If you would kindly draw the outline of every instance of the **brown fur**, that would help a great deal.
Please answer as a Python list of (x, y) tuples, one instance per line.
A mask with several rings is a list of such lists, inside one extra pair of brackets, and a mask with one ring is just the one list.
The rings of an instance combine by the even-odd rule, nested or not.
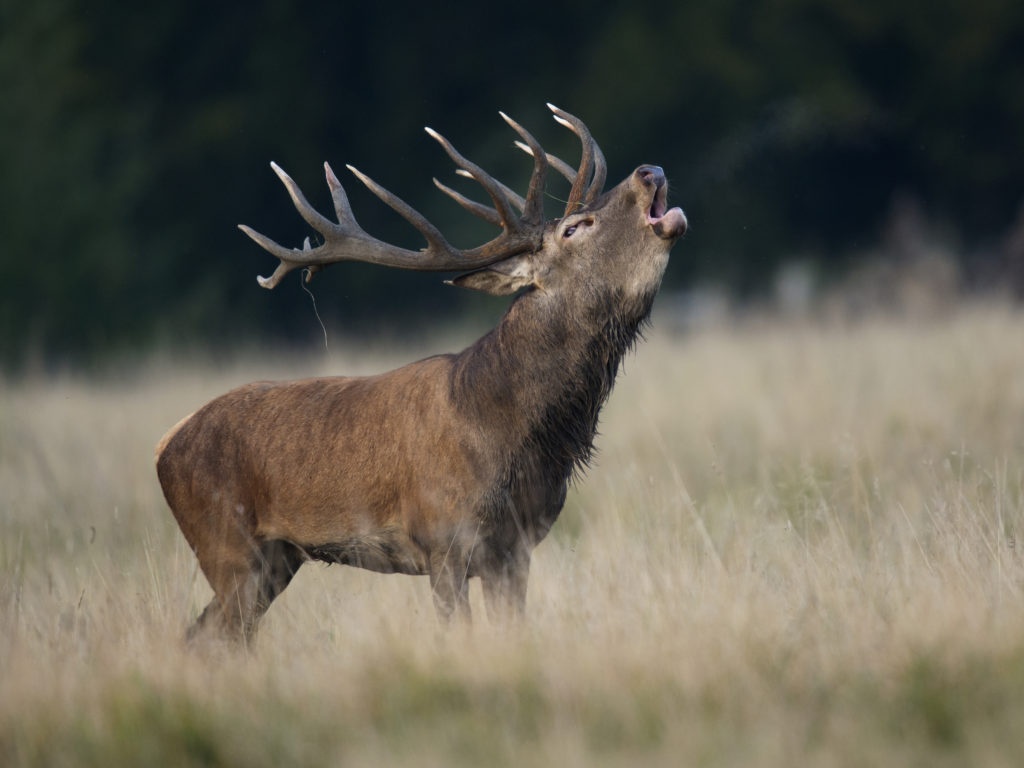
[(515, 299), (499, 326), (460, 354), (431, 357), (378, 376), (248, 384), (217, 398), (174, 427), (157, 447), (157, 472), (167, 500), (216, 595), (192, 629), (248, 637), (267, 608), (304, 561), (315, 559), (387, 572), (429, 575), (438, 612), (444, 619), (456, 612), (468, 619), (467, 578), (482, 577), (488, 613), (516, 615), (523, 611), (531, 550), (544, 538), (562, 508), (570, 479), (590, 458), (600, 409), (611, 391), (622, 355), (630, 348), (647, 318), (678, 229), (666, 237), (646, 219), (656, 190), (643, 166), (585, 210), (548, 225), (540, 251), (516, 258), (513, 267), (480, 270), (454, 282), (492, 290), (513, 272), (530, 286)]

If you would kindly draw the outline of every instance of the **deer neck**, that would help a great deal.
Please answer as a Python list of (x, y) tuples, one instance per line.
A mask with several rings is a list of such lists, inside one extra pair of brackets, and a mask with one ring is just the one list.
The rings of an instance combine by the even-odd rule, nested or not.
[(600, 410), (610, 393), (623, 355), (632, 347), (650, 313), (654, 293), (629, 301), (618, 295), (603, 296), (586, 304), (584, 312), (574, 312), (545, 296), (529, 292), (515, 300), (498, 327), (460, 355), (452, 382), (457, 400), (503, 433), (503, 442), (510, 454), (529, 456), (547, 472), (566, 478), (587, 466), (592, 455)]

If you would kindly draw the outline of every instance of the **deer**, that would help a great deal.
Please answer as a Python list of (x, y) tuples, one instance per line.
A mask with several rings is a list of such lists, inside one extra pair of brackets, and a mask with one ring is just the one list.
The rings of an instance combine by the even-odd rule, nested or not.
[[(471, 622), (468, 580), (480, 578), (487, 617), (499, 622), (524, 616), (531, 555), (559, 517), (570, 485), (591, 463), (600, 410), (610, 394), (623, 357), (634, 346), (648, 321), (674, 243), (687, 231), (683, 209), (667, 205), (668, 183), (661, 167), (643, 164), (605, 193), (606, 160), (583, 121), (549, 104), (556, 121), (576, 134), (583, 148), (578, 168), (546, 153), (530, 132), (501, 112), (534, 164), (524, 198), (461, 155), (444, 137), (427, 127), (463, 176), (480, 184), (493, 205), (482, 204), (434, 179), (434, 184), (466, 210), (501, 229), (495, 238), (471, 249), (457, 249), (418, 211), (353, 167), (347, 167), (367, 188), (421, 232), (427, 246), (415, 252), (377, 239), (358, 225), (343, 186), (327, 162), (324, 167), (338, 222), (319, 214), (288, 174), (271, 163), (300, 215), (324, 242), (290, 249), (242, 224), (240, 229), (279, 261), (274, 273), (258, 283), (271, 290), (291, 271), (303, 267), (306, 281), (330, 263), (357, 261), (410, 270), (462, 273), (447, 284), (513, 298), (498, 325), (461, 353), (432, 356), (379, 375), (249, 383), (220, 396), (178, 422), (156, 446), (156, 471), (166, 500), (215, 595), (186, 634), (188, 638), (217, 637), (249, 643), (262, 616), (304, 563), (318, 560), (381, 572), (427, 576), (439, 623)], [(561, 217), (545, 220), (546, 173), (552, 168), (572, 185)]]

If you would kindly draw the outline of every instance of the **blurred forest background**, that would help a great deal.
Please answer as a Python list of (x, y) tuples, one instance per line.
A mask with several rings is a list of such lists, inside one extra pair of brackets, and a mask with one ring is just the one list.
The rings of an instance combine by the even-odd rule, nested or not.
[[(310, 233), (266, 164), (273, 159), (289, 171), (320, 210), (331, 210), (321, 162), (352, 163), (420, 209), (460, 246), (492, 235), (432, 187), (432, 175), (451, 183), (453, 169), (444, 154), (420, 129), (430, 124), (465, 154), (514, 186), (525, 184), (530, 169), (496, 111), (505, 110), (531, 130), (549, 151), (576, 162), (575, 139), (552, 121), (544, 106), (548, 100), (584, 118), (609, 158), (611, 184), (644, 161), (663, 165), (692, 228), (673, 254), (665, 286), (680, 293), (705, 285), (746, 303), (858, 284), (885, 295), (908, 274), (953, 293), (995, 290), (1024, 297), (1024, 4), (1017, 0), (777, 0), (755, 3), (703, 0), (654, 5), (627, 0), (533, 4), (290, 2), (132, 4), (110, 0), (0, 0), (0, 365), (12, 372), (29, 361), (72, 361), (79, 366), (160, 346), (318, 343), (321, 332), (296, 274), (271, 294), (254, 280), (276, 263), (234, 228), (242, 221), (291, 246)], [(348, 265), (327, 270), (312, 285), (328, 326), (354, 334), (448, 322), (505, 305), (441, 286), (438, 277)], [(371, 233), (416, 248), (419, 236), (350, 178), (342, 177), (361, 223)]]

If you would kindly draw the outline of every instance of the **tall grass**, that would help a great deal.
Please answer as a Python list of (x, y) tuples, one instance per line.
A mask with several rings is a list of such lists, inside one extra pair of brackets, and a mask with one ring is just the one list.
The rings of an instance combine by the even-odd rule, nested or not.
[(305, 567), (267, 616), (251, 653), (187, 653), (179, 643), (184, 629), (211, 594), (161, 498), (153, 469), (151, 449), (163, 431), (207, 399), (248, 379), (378, 370), (399, 363), (357, 350), (338, 351), (330, 360), (236, 361), (223, 366), (163, 360), (118, 376), (7, 381), (0, 390), (0, 763), (7, 765), (439, 764), (680, 765), (1018, 765), (1024, 750), (1024, 403), (1024, 315), (1004, 308), (965, 308), (931, 324), (885, 319), (828, 328), (782, 321), (710, 329), (677, 339), (656, 332), (628, 363), (603, 417), (597, 465), (573, 492), (552, 534), (535, 552), (526, 622), (498, 628), (486, 623), (478, 584), (470, 590), (477, 624), (444, 632), (437, 626), (426, 580), (314, 565)]

